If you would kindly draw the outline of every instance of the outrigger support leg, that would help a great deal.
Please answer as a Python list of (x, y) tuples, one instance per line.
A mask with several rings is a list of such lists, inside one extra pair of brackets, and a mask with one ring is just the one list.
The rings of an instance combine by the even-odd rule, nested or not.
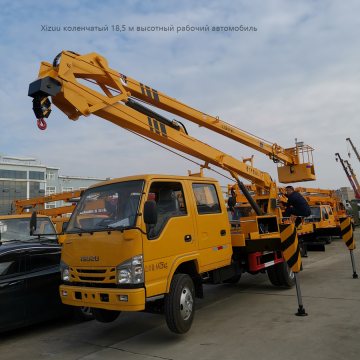
[(353, 277), (354, 279), (358, 279), (358, 276), (356, 272), (355, 262), (353, 254), (353, 250), (350, 250), (350, 254), (353, 270)]
[(294, 315), (299, 316), (308, 316), (308, 315), (305, 311), (304, 306), (303, 308), (302, 298), (298, 273), (294, 273), (295, 277), (296, 289), (297, 292), (298, 304), (299, 305), (298, 312)]

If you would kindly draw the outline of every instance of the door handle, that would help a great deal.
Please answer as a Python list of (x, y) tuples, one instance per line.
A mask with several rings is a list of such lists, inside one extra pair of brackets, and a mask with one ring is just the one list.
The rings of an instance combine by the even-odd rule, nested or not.
[(191, 242), (192, 238), (192, 236), (190, 235), (185, 235), (184, 239), (186, 243), (187, 242)]
[(18, 280), (20, 281), (15, 281), (8, 284), (8, 286), (17, 285), (15, 284), (23, 283), (23, 280)]
[(221, 230), (220, 232), (221, 236), (225, 236), (226, 234), (226, 230)]
[(25, 281), (23, 280), (18, 280), (20, 281), (16, 281), (10, 282), (0, 285), (0, 288), (4, 288), (12, 286), (17, 284), (22, 283)]

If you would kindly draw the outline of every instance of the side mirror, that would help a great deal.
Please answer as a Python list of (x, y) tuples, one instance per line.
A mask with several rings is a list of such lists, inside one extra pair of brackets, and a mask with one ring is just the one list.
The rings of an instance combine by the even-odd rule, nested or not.
[(30, 221), (30, 236), (32, 236), (36, 230), (37, 220), (37, 216), (36, 211), (34, 211), (31, 216)]
[(66, 232), (64, 231), (66, 230), (68, 226), (68, 222), (64, 222), (62, 226), (62, 232)]
[(236, 197), (232, 197), (234, 196), (228, 198), (228, 206), (229, 208), (233, 208), (236, 204)]
[(144, 219), (145, 224), (152, 225), (156, 224), (157, 222), (157, 206), (155, 201), (146, 201), (144, 205), (143, 217)]

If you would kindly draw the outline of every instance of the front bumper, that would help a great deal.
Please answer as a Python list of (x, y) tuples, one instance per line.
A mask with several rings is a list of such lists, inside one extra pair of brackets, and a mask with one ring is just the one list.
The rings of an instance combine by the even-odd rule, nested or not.
[[(145, 288), (133, 289), (115, 289), (103, 288), (83, 287), (64, 285), (60, 285), (60, 296), (63, 303), (68, 305), (90, 307), (112, 310), (123, 311), (140, 311), (145, 309)], [(128, 295), (128, 302), (120, 301), (120, 295)], [(63, 296), (63, 291), (67, 291), (67, 296)]]

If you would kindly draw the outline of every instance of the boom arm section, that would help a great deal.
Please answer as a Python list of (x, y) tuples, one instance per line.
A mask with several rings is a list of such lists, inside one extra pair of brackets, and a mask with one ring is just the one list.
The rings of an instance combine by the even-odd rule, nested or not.
[(351, 166), (347, 160), (344, 160), (344, 161), (348, 167), (348, 168), (350, 171), (352, 177), (357, 189), (359, 194), (360, 194), (360, 186), (355, 173), (354, 172)]
[[(342, 165), (343, 169), (346, 174), (351, 185), (354, 191), (356, 199), (360, 199), (360, 194), (349, 173), (344, 163), (344, 162), (338, 152), (337, 154), (336, 152), (335, 157), (336, 155), (339, 159)], [(337, 161), (338, 161), (337, 157), (336, 160)]]
[[(170, 121), (166, 123), (145, 114), (125, 105), (129, 101), (130, 93), (125, 90), (123, 78), (115, 71), (108, 68), (106, 60), (94, 53), (82, 56), (63, 51), (60, 63), (55, 67), (50, 64), (42, 62), (38, 79), (30, 84), (29, 95), (34, 98), (34, 107), (36, 106), (35, 101), (46, 103), (46, 97), (51, 94), (53, 103), (72, 120), (77, 120), (80, 115), (88, 116), (92, 113), (134, 133), (141, 135), (204, 161), (203, 168), (208, 168), (210, 164), (215, 165), (235, 175), (239, 175), (260, 186), (270, 188), (272, 180), (270, 175), (259, 170), (220, 151), (190, 136), (175, 122)], [(76, 78), (88, 79), (97, 83), (104, 91), (105, 95), (77, 82)], [(118, 91), (119, 95), (113, 96), (108, 88)], [(48, 92), (48, 84), (52, 93)]]
[[(360, 161), (360, 156), (356, 148), (353, 144), (350, 138), (345, 139), (349, 142), (353, 150), (356, 155), (358, 160)], [(348, 155), (349, 155), (350, 158), (350, 151)]]
[[(53, 103), (63, 111), (71, 120), (77, 120), (81, 115), (88, 116), (93, 113), (125, 128), (158, 141), (160, 139), (146, 135), (141, 127), (147, 127), (146, 132), (152, 127), (152, 133), (161, 132), (164, 124), (168, 134), (171, 129), (175, 129), (183, 141), (187, 131), (174, 120), (168, 120), (159, 115), (155, 117), (150, 114), (147, 108), (130, 98), (130, 96), (148, 104), (182, 117), (199, 125), (221, 134), (267, 155), (276, 162), (280, 163), (278, 169), (279, 181), (284, 183), (315, 180), (314, 167), (312, 161), (312, 150), (309, 146), (297, 143), (295, 148), (284, 149), (276, 144), (270, 145), (214, 117), (194, 109), (152, 88), (109, 68), (105, 58), (95, 53), (91, 53), (83, 56), (79, 54), (63, 51), (58, 65), (57, 61), (59, 56), (55, 59), (53, 64), (42, 62), (39, 75), (40, 79), (30, 84), (29, 95), (34, 97), (34, 110), (38, 118), (50, 115), (50, 103), (45, 100), (48, 95), (52, 96)], [(79, 83), (76, 79), (84, 79), (97, 84), (102, 90), (104, 94), (95, 91)], [(216, 161), (216, 165), (220, 164), (231, 169), (237, 171), (224, 160), (231, 157), (220, 152), (216, 155), (223, 158)], [(196, 155), (188, 154), (202, 159), (207, 163), (213, 163), (214, 156), (206, 159)], [(171, 130), (172, 139), (179, 143), (178, 150), (189, 153), (180, 148), (180, 142)], [(256, 175), (254, 183), (260, 184)], [(129, 107), (137, 112), (130, 111)], [(142, 118), (140, 114), (147, 116)]]
[(76, 190), (71, 192), (66, 192), (58, 194), (53, 194), (46, 196), (33, 198), (28, 200), (14, 200), (15, 210), (15, 214), (20, 214), (24, 213), (28, 209), (32, 209), (38, 206), (37, 214), (46, 215), (52, 217), (56, 217), (68, 213), (72, 213), (76, 205), (72, 205), (49, 209), (45, 209), (45, 204), (51, 202), (58, 201), (73, 202), (72, 200), (81, 196), (84, 190)]

